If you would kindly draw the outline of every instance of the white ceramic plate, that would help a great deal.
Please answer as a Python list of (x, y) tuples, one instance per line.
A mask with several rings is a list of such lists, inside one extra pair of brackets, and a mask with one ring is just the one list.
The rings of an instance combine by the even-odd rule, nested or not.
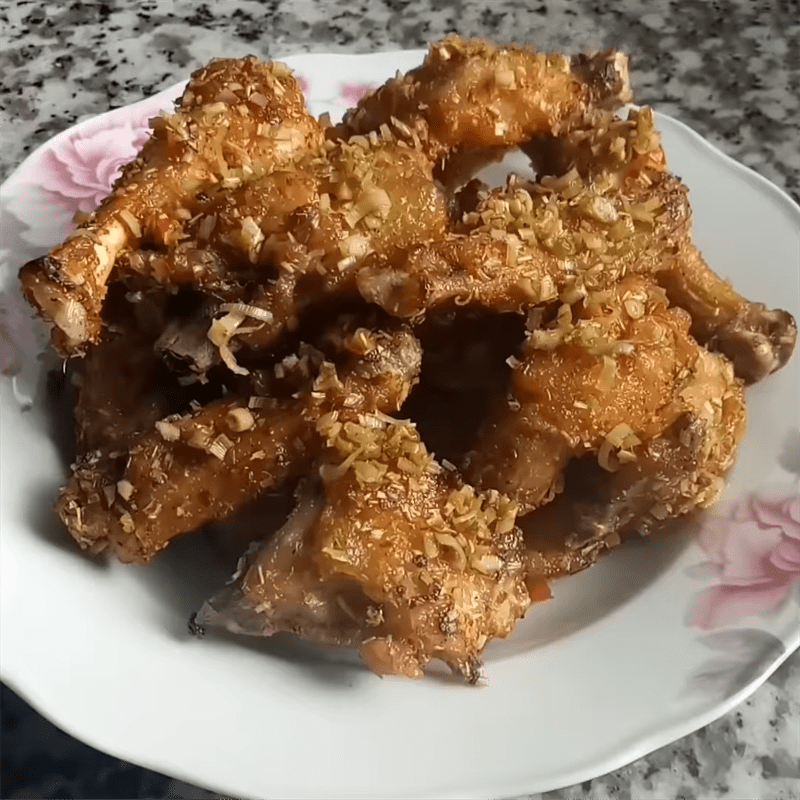
[[(800, 576), (800, 515), (798, 511), (798, 359), (750, 392), (750, 426), (725, 500), (703, 530), (621, 549), (589, 572), (556, 583), (553, 601), (533, 609), (511, 640), (491, 646), (487, 654), (488, 689), (474, 689), (434, 677), (419, 682), (376, 678), (346, 654), (277, 643), (217, 637), (195, 642), (184, 633), (187, 614), (225, 577), (211, 555), (179, 543), (148, 569), (96, 564), (76, 552), (49, 510), (63, 476), (44, 399), (43, 335), (18, 297), (15, 272), (22, 262), (63, 238), (76, 207), (88, 209), (105, 193), (119, 163), (131, 157), (145, 134), (146, 121), (178, 94), (179, 86), (150, 99), (78, 124), (33, 153), (0, 189), (3, 217), (0, 328), (2, 336), (2, 604), (2, 678), (44, 714), (77, 737), (109, 753), (239, 797), (497, 797), (551, 789), (605, 773), (709, 722), (749, 695), (798, 644), (798, 580)], [(781, 191), (717, 151), (685, 126), (665, 116), (658, 116), (672, 168), (690, 186), (698, 241), (713, 266), (751, 297), (799, 314), (800, 209)], [(421, 52), (355, 56), (303, 56), (287, 60), (307, 82), (313, 111), (339, 116), (363, 89), (419, 62)]]

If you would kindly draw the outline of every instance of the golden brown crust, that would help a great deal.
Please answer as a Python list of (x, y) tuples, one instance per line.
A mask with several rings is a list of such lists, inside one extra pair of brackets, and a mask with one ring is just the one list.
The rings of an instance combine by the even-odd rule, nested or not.
[[(645, 518), (657, 505), (664, 509), (661, 518), (674, 518), (695, 507), (703, 508), (718, 498), (737, 445), (744, 432), (743, 390), (728, 361), (700, 347), (688, 334), (690, 319), (682, 309), (669, 308), (663, 290), (641, 277), (628, 276), (610, 290), (593, 293), (574, 307), (564, 303), (552, 328), (531, 330), (522, 360), (515, 363), (510, 399), (497, 410), (467, 461), (467, 475), (479, 486), (490, 486), (509, 494), (525, 509), (538, 508), (564, 489), (564, 470), (571, 459), (595, 453), (602, 468), (617, 475), (621, 492), (625, 480), (631, 485), (660, 469), (670, 470), (669, 461), (686, 457), (681, 448), (662, 450), (663, 438), (683, 420), (683, 435), (697, 440), (690, 452), (692, 469), (672, 469), (672, 480), (661, 479), (647, 496), (653, 508), (639, 509), (638, 517)], [(680, 492), (672, 485), (680, 477)]]
[[(21, 269), (23, 291), (42, 316), (54, 323), (53, 343), (61, 354), (86, 356), (72, 371), (81, 382), (76, 416), (80, 455), (56, 508), (73, 537), (90, 552), (110, 551), (125, 562), (146, 563), (175, 537), (230, 516), (303, 477), (296, 512), (274, 537), (248, 549), (236, 580), (204, 607), (198, 621), (259, 635), (289, 630), (318, 642), (354, 646), (378, 674), (420, 675), (431, 659), (441, 659), (469, 682), (478, 680), (481, 653), (489, 639), (508, 635), (531, 602), (549, 597), (546, 578), (587, 567), (631, 532), (648, 533), (717, 499), (744, 429), (743, 381), (755, 382), (784, 364), (795, 346), (796, 326), (790, 315), (747, 301), (710, 269), (692, 242), (687, 188), (669, 172), (652, 109), (632, 109), (623, 120), (614, 111), (630, 98), (626, 57), (612, 51), (574, 58), (450, 37), (432, 46), (424, 64), (368, 96), (335, 128), (308, 115), (299, 85), (285, 66), (251, 58), (213, 62), (192, 76), (176, 113), (154, 121), (152, 137), (97, 211), (49, 255)], [(470, 177), (520, 145), (537, 173), (532, 181), (512, 175), (503, 188), (489, 189)], [(435, 393), (448, 396), (456, 435), (436, 437), (388, 414), (416, 414)], [(426, 346), (426, 393), (408, 398), (422, 368), (420, 336)], [(433, 443), (465, 469), (431, 455)], [(525, 545), (515, 518), (527, 510)]]
[(627, 57), (611, 51), (592, 57), (568, 58), (560, 54), (543, 54), (522, 46), (497, 47), (483, 40), (465, 40), (453, 35), (431, 46), (424, 62), (418, 69), (392, 79), (362, 100), (346, 115), (338, 134), (344, 137), (376, 131), (383, 125), (392, 126), (402, 134), (418, 137), (433, 161), (440, 160), (457, 150), (515, 146), (537, 134), (562, 129), (587, 106), (603, 104), (618, 106), (631, 99)]
[(284, 65), (251, 58), (215, 61), (193, 74), (174, 115), (155, 118), (152, 135), (137, 158), (126, 166), (112, 193), (80, 228), (43, 258), (26, 265), (20, 274), (27, 298), (58, 330), (53, 343), (65, 354), (81, 351), (86, 342), (97, 340), (100, 330), (100, 317), (107, 281), (119, 255), (144, 241), (172, 247), (181, 239), (184, 221), (193, 218), (193, 202), (198, 192), (217, 185), (232, 189), (260, 175), (294, 163), (321, 147), (322, 129), (307, 112), (300, 85)]
[(442, 660), (467, 681), (476, 682), (480, 676), (480, 655), (489, 639), (507, 636), (531, 603), (522, 562), (521, 535), (515, 525), (516, 505), (495, 492), (478, 493), (432, 459), (411, 424), (366, 415), (347, 421), (335, 409), (317, 422), (317, 429), (329, 445), (318, 468), (322, 483), (321, 495), (303, 496), (292, 520), (267, 543), (251, 549), (241, 565), (238, 583), (207, 603), (195, 618), (197, 624), (223, 625), (237, 631), (265, 635), (284, 630), (327, 644), (358, 646), (367, 665), (376, 673), (419, 677), (432, 657)]
[(332, 364), (323, 363), (315, 380), (296, 399), (280, 400), (258, 396), (214, 402), (184, 416), (171, 416), (155, 423), (155, 429), (138, 438), (126, 454), (123, 465), (101, 452), (91, 452), (76, 463), (74, 475), (57, 502), (57, 513), (81, 547), (97, 552), (109, 546), (122, 561), (147, 562), (175, 537), (217, 519), (225, 518), (249, 501), (293, 475), (301, 474), (320, 447), (313, 425), (337, 399), (351, 413), (367, 411), (396, 411), (406, 398), (421, 363), (418, 345), (412, 335), (402, 330), (392, 335), (358, 330), (346, 343), (363, 350), (363, 357), (352, 360), (339, 378)]

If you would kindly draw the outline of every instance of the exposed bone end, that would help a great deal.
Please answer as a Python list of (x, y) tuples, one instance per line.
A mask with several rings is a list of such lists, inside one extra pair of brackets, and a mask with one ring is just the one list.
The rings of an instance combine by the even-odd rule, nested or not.
[(51, 257), (46, 256), (27, 263), (20, 271), (20, 279), (24, 296), (45, 321), (54, 323), (53, 346), (61, 354), (66, 356), (78, 353), (87, 342), (94, 341), (98, 338), (101, 328), (99, 309), (95, 309), (91, 299), (81, 286), (65, 286), (55, 277), (50, 277), (58, 272), (58, 266)]
[(633, 95), (631, 87), (629, 65), (629, 56), (624, 53), (612, 50), (607, 50), (592, 55), (580, 54), (573, 56), (570, 60), (570, 66), (573, 73), (576, 77), (588, 84), (600, 103), (613, 107), (633, 101)]
[(278, 632), (268, 615), (256, 610), (256, 605), (246, 596), (238, 585), (233, 583), (226, 586), (210, 599), (205, 601), (197, 612), (192, 615), (190, 622), (192, 632), (204, 631), (208, 628), (221, 628), (237, 634), (260, 636), (270, 636)]
[(793, 353), (797, 338), (797, 327), (793, 316), (784, 310), (769, 310), (762, 304), (749, 304), (746, 312), (720, 328), (708, 344), (709, 349), (720, 351), (732, 361), (736, 375), (747, 384), (754, 384), (785, 365)]

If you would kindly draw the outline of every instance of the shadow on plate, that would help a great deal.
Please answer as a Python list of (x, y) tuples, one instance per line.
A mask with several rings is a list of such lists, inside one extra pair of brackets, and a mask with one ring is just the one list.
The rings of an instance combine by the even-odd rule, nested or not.
[(599, 622), (632, 601), (669, 570), (690, 543), (697, 528), (698, 518), (694, 517), (648, 538), (634, 538), (601, 557), (594, 566), (583, 572), (553, 581), (551, 585), (553, 598), (546, 602), (534, 605), (509, 639), (494, 641), (486, 650), (485, 661), (489, 662), (514, 656), (549, 645), (579, 632)]
[(233, 634), (223, 630), (209, 630), (203, 638), (193, 637), (188, 628), (189, 617), (202, 605), (203, 601), (219, 590), (229, 579), (235, 568), (235, 560), (215, 548), (208, 532), (198, 532), (177, 540), (147, 567), (137, 569), (149, 593), (158, 598), (165, 610), (163, 621), (172, 636), (198, 648), (208, 645), (247, 649), (269, 658), (290, 662), (311, 679), (344, 689), (354, 686), (357, 680), (368, 676), (356, 653), (348, 650), (323, 648), (302, 641), (290, 635), (262, 638)]

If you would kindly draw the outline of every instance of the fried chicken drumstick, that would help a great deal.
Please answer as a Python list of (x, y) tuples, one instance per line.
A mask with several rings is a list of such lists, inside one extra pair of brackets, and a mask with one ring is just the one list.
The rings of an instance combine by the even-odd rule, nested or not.
[(252, 58), (216, 61), (193, 74), (174, 115), (155, 118), (152, 135), (137, 158), (125, 168), (113, 191), (90, 219), (47, 256), (26, 266), (21, 276), (26, 298), (55, 325), (53, 345), (65, 355), (80, 351), (87, 342), (96, 341), (100, 332), (100, 314), (109, 276), (119, 255), (145, 242), (172, 247), (180, 241), (185, 221), (194, 217), (197, 195), (212, 187), (233, 188), (276, 169), (290, 167), (320, 149), (323, 129), (308, 113), (300, 85), (284, 65)]

